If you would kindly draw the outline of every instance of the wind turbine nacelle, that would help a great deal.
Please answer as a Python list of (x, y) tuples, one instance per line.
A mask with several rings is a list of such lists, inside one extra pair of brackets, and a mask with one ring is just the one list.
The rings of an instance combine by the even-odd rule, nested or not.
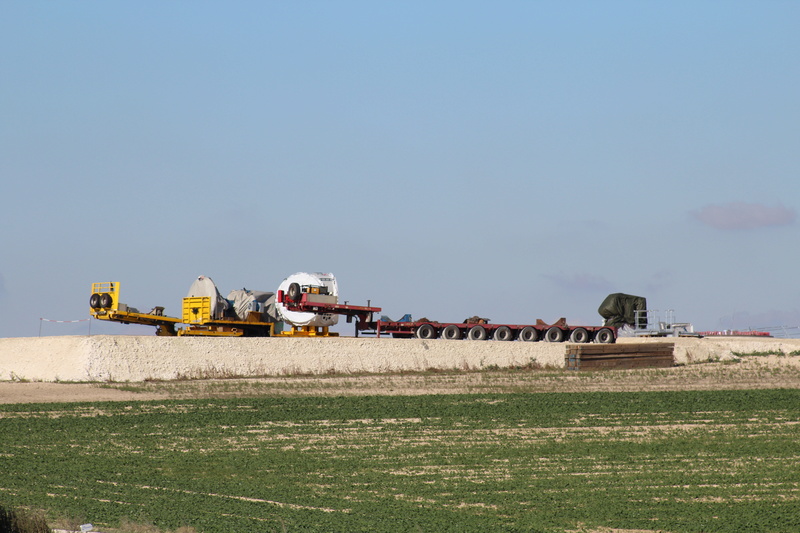
[[(313, 273), (299, 272), (287, 277), (279, 286), (277, 290), (285, 295), (290, 294), (290, 286), (295, 285), (294, 291), (299, 287), (300, 294), (306, 294), (309, 300), (315, 300), (330, 304), (338, 304), (338, 287), (335, 277), (332, 273)], [(338, 323), (339, 314), (325, 313), (318, 313), (303, 311), (295, 311), (289, 310), (284, 302), (277, 302), (276, 306), (280, 319), (290, 325), (294, 326), (329, 327)]]

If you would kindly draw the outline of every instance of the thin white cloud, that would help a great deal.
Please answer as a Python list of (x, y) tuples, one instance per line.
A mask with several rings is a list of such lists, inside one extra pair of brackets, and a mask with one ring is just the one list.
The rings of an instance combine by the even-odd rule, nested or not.
[(576, 273), (568, 274), (560, 273), (558, 274), (545, 274), (544, 277), (549, 280), (562, 289), (581, 292), (612, 292), (614, 285), (603, 277), (585, 273)]
[(745, 230), (776, 226), (784, 226), (792, 224), (796, 221), (797, 215), (795, 210), (779, 204), (772, 206), (754, 203), (735, 202), (716, 205), (711, 204), (690, 212), (691, 216), (702, 223), (711, 227), (722, 230)]
[(662, 290), (667, 289), (674, 284), (674, 277), (672, 272), (667, 270), (661, 270), (652, 274), (645, 282), (645, 287), (648, 293), (653, 292), (658, 292)]

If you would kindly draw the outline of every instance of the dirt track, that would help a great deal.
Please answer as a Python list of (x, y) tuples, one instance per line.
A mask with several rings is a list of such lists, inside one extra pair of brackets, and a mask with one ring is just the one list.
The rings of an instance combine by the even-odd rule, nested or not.
[(800, 388), (800, 356), (772, 356), (751, 356), (729, 361), (678, 366), (666, 369), (618, 370), (595, 372), (580, 372), (552, 369), (539, 369), (484, 371), (452, 371), (399, 374), (310, 376), (195, 380), (159, 382), (113, 383), (0, 382), (0, 403), (130, 401), (181, 398), (272, 396), (407, 395), (504, 392), (529, 392), (632, 391)]

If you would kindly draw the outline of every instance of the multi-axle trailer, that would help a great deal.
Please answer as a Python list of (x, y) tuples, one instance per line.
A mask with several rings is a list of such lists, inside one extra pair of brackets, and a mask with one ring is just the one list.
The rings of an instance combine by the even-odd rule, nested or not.
[(321, 297), (313, 293), (306, 293), (298, 284), (292, 284), (285, 293), (279, 289), (276, 300), (290, 310), (323, 314), (327, 313), (345, 315), (349, 323), (355, 321), (356, 335), (362, 334), (379, 336), (388, 335), (397, 338), (440, 339), (455, 340), (463, 339), (474, 340), (520, 341), (531, 342), (542, 340), (547, 342), (602, 343), (615, 343), (617, 328), (605, 326), (570, 326), (564, 317), (551, 325), (539, 320), (530, 325), (491, 324), (485, 319), (466, 320), (461, 323), (443, 323), (426, 320), (416, 321), (410, 320), (395, 321), (380, 319), (374, 321), (374, 316), (382, 310), (377, 307), (344, 305), (328, 303)]
[(547, 324), (539, 320), (534, 324), (529, 325), (509, 324), (492, 324), (487, 322), (476, 324), (466, 321), (462, 323), (444, 323), (425, 321), (398, 322), (381, 320), (366, 324), (366, 332), (373, 331), (378, 336), (382, 334), (390, 334), (394, 337), (404, 338), (460, 340), (458, 339), (509, 341), (518, 340), (528, 342), (535, 341), (585, 343), (591, 342), (604, 343), (613, 343), (616, 339), (616, 328), (601, 326), (570, 326), (563, 318), (553, 324)]
[[(618, 329), (612, 326), (571, 326), (563, 318), (550, 325), (538, 319), (535, 324), (492, 324), (486, 319), (472, 318), (460, 323), (443, 323), (426, 319), (414, 321), (409, 315), (397, 321), (387, 319), (380, 315), (380, 307), (339, 304), (335, 280), (331, 275), (313, 276), (305, 275), (285, 280), (299, 279), (306, 281), (286, 283), (275, 293), (262, 293), (255, 291), (232, 291), (228, 299), (222, 299), (210, 279), (201, 276), (197, 280), (209, 284), (206, 293), (200, 294), (190, 290), (190, 295), (183, 299), (181, 318), (164, 315), (162, 307), (156, 307), (148, 313), (141, 313), (119, 301), (119, 282), (93, 283), (89, 309), (93, 317), (102, 320), (155, 326), (157, 335), (250, 336), (338, 336), (328, 328), (337, 316), (345, 316), (348, 323), (354, 323), (356, 335), (390, 336), (396, 338), (438, 339), (455, 340), (462, 339), (473, 340), (570, 342), (575, 343), (615, 343)], [(225, 310), (219, 310), (218, 301), (225, 304)], [(291, 330), (283, 331), (283, 324), (291, 326)]]

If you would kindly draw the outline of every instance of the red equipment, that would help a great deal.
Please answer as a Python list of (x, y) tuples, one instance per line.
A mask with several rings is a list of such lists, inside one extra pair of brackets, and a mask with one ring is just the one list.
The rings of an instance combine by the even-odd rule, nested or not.
[(518, 340), (529, 342), (543, 340), (548, 342), (601, 343), (615, 343), (617, 328), (605, 326), (569, 326), (563, 318), (552, 324), (547, 324), (539, 319), (531, 325), (490, 324), (486, 319), (475, 322), (467, 321), (460, 323), (443, 323), (432, 321), (407, 321), (373, 320), (373, 315), (380, 312), (382, 308), (367, 306), (358, 306), (327, 303), (314, 294), (296, 292), (290, 295), (278, 290), (277, 301), (284, 304), (289, 310), (319, 313), (328, 313), (345, 315), (349, 324), (356, 318), (355, 326), (356, 334), (371, 334), (379, 337), (385, 334), (389, 334), (396, 338), (440, 339), (455, 340), (459, 339), (511, 341)]

